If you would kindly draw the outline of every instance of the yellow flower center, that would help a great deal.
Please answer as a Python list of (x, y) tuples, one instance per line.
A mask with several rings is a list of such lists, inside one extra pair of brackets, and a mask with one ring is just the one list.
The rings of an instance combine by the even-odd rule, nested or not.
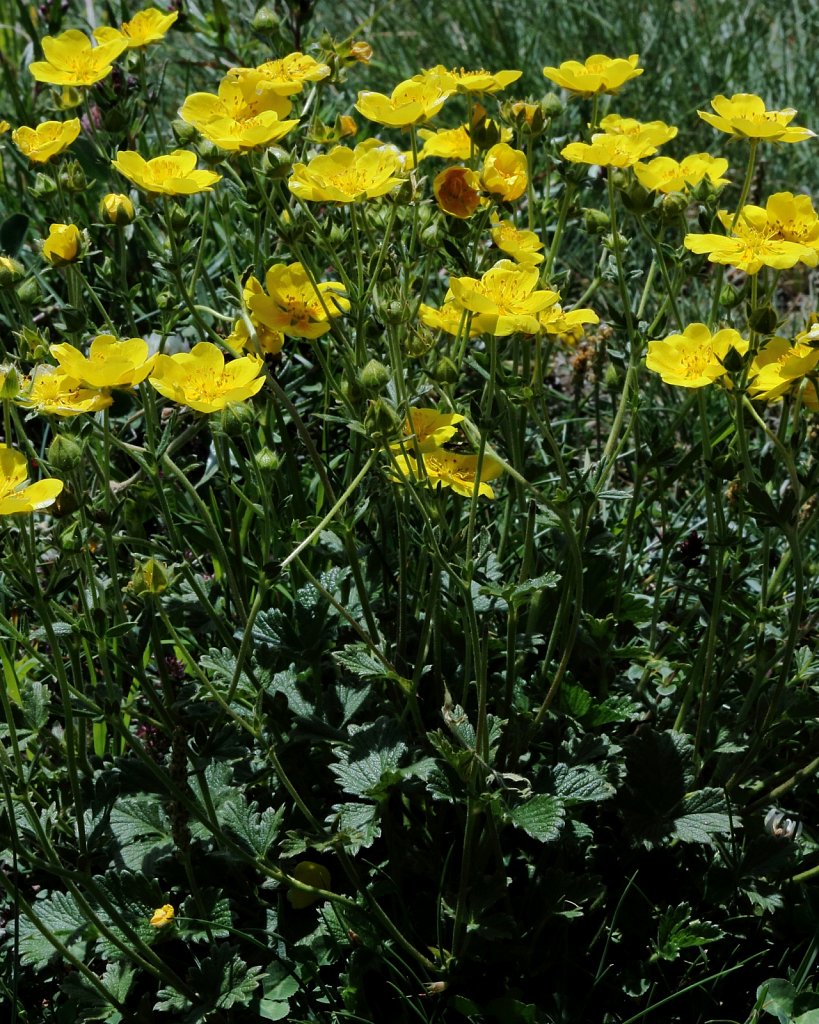
[(679, 352), (680, 364), (684, 370), (687, 377), (694, 379), (703, 376), (705, 370), (714, 364), (715, 358), (713, 350), (706, 344), (694, 349), (683, 350)]
[(212, 401), (222, 396), (227, 392), (233, 389), (235, 385), (233, 380), (223, 371), (217, 375), (210, 368), (200, 370), (192, 370), (186, 382), (186, 391), (191, 394), (195, 394), (199, 399), (206, 401)]

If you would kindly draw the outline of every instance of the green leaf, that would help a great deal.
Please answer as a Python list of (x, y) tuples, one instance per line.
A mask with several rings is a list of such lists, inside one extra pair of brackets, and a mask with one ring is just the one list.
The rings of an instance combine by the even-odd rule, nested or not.
[(355, 854), (362, 848), (369, 848), (381, 833), (378, 821), (378, 806), (370, 803), (344, 803), (334, 807), (335, 813), (327, 818), (328, 824), (335, 824), (335, 831), (349, 852)]
[(334, 652), (333, 659), (340, 665), (361, 679), (375, 679), (391, 677), (390, 670), (376, 657), (371, 653), (371, 649), (364, 643), (347, 644), (341, 651)]
[(762, 1009), (770, 1015), (778, 1017), (782, 1024), (786, 1024), (792, 1019), (794, 1003), (797, 995), (796, 989), (788, 980), (780, 978), (773, 978), (764, 982), (757, 990), (757, 998), (763, 999)]
[(5, 220), (0, 227), (0, 252), (11, 257), (17, 256), (24, 242), (30, 219), (22, 213), (14, 213)]
[(48, 722), (50, 695), (48, 688), (42, 683), (38, 681), (24, 680), (22, 686), (21, 695), (24, 716), (29, 727), (35, 732), (40, 730)]
[(733, 827), (738, 827), (738, 823), (732, 821), (731, 816), (726, 812), (727, 800), (722, 790), (714, 788), (707, 788), (691, 794), (683, 800), (682, 813), (675, 819), (673, 831), (681, 841), (711, 844), (713, 835), (730, 835)]
[(156, 856), (168, 851), (173, 845), (170, 823), (157, 797), (138, 797), (118, 800), (110, 812), (109, 824), (119, 847), (119, 853), (126, 868), (136, 871), (142, 871), (145, 859), (152, 854)]
[(581, 686), (572, 684), (565, 684), (561, 687), (560, 694), (560, 700), (561, 704), (569, 714), (576, 718), (581, 718), (588, 713), (592, 706), (593, 701), (590, 693)]
[(565, 811), (563, 802), (558, 798), (550, 795), (540, 794), (532, 798), (507, 814), (508, 820), (517, 827), (522, 829), (534, 838), (542, 842), (550, 842), (557, 839), (565, 821)]
[[(55, 892), (33, 901), (32, 910), (42, 924), (73, 954), (84, 960), (88, 943), (92, 937), (90, 925), (70, 894)], [(56, 954), (55, 949), (31, 920), (21, 915), (19, 922), (20, 952), (20, 963), (41, 970)]]
[(225, 804), (223, 811), (219, 816), (220, 823), (236, 834), (251, 852), (261, 857), (265, 857), (278, 835), (284, 816), (284, 805), (278, 809), (267, 808), (259, 813), (256, 802), (248, 806), (242, 793), (237, 792), (235, 800)]
[(610, 799), (615, 793), (615, 789), (595, 767), (579, 765), (571, 767), (565, 764), (557, 764), (553, 770), (555, 794), (568, 803), (596, 802)]
[(220, 895), (221, 891), (212, 887), (199, 891), (198, 900), (191, 896), (186, 898), (179, 911), (179, 918), (187, 919), (180, 922), (180, 928), (183, 932), (186, 941), (209, 941), (213, 938), (224, 938), (229, 936), (233, 921), (228, 899)]
[(717, 940), (724, 934), (719, 927), (711, 923), (691, 918), (691, 908), (689, 904), (683, 903), (675, 908), (669, 908), (663, 915), (659, 923), (656, 950), (651, 959), (675, 960), (683, 948), (699, 947)]
[(351, 743), (348, 749), (339, 749), (337, 762), (330, 766), (344, 792), (359, 796), (371, 796), (376, 795), (400, 777), (399, 763), (408, 750), (400, 735), (399, 728), (393, 720), (382, 717), (367, 727), (350, 726)]

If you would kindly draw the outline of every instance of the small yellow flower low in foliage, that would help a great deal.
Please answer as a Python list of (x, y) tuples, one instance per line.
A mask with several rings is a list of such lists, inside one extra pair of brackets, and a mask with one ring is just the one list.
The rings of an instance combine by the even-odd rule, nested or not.
[[(755, 399), (770, 401), (780, 398), (819, 366), (819, 347), (815, 347), (817, 339), (809, 331), (798, 335), (793, 343), (783, 337), (774, 337), (756, 354), (749, 371), (749, 391)], [(810, 390), (806, 390), (809, 405), (816, 404), (816, 383), (809, 382)]]
[(756, 140), (773, 142), (794, 143), (814, 137), (815, 133), (807, 128), (795, 126), (790, 123), (797, 112), (793, 107), (780, 110), (768, 110), (762, 98), (754, 94), (734, 94), (730, 99), (720, 94), (710, 102), (715, 113), (698, 111), (699, 116), (711, 126), (729, 134)]
[(565, 89), (580, 96), (591, 96), (605, 93), (614, 94), (628, 81), (642, 74), (644, 69), (636, 67), (640, 58), (634, 53), (626, 59), (620, 58), (611, 58), (602, 54), (593, 54), (582, 63), (573, 60), (565, 61), (557, 67), (544, 66), (543, 73), (546, 78)]
[(45, 60), (29, 64), (29, 71), (37, 81), (55, 85), (85, 87), (93, 85), (107, 77), (112, 71), (113, 63), (129, 45), (123, 37), (94, 46), (94, 41), (79, 30), (71, 29), (56, 37), (46, 36), (41, 42)]
[(535, 266), (543, 262), (544, 258), (542, 253), (543, 243), (534, 231), (517, 228), (513, 222), (507, 220), (501, 221), (495, 217), (492, 223), (491, 238), (495, 245), (503, 252), (509, 256), (518, 264)]
[(243, 356), (226, 363), (222, 351), (212, 343), (200, 342), (189, 352), (157, 356), (149, 382), (162, 395), (175, 403), (186, 406), (198, 412), (210, 414), (221, 410), (231, 403), (244, 401), (258, 393), (264, 383), (262, 360), (253, 355)]
[(498, 461), (485, 453), (482, 461), (480, 479), (478, 479), (478, 455), (452, 452), (436, 448), (417, 457), (403, 454), (395, 456), (395, 482), (403, 482), (408, 479), (423, 481), (432, 489), (447, 488), (464, 497), (471, 497), (476, 489), (479, 495), (491, 499), (495, 497), (494, 492), (488, 482), (502, 474), (504, 468)]
[(330, 319), (338, 316), (350, 309), (349, 300), (342, 295), (343, 285), (338, 282), (322, 282), (314, 285), (302, 263), (295, 262), (289, 265), (275, 264), (269, 268), (265, 278), (266, 293), (256, 278), (249, 278), (245, 285), (244, 300), (254, 317), (269, 330), (282, 333), (289, 336), (316, 339), (330, 330)]
[(0, 443), (0, 516), (39, 511), (52, 505), (63, 489), (63, 482), (53, 478), (47, 478), (26, 486), (28, 471), (25, 455)]
[(723, 329), (713, 334), (704, 323), (692, 323), (680, 334), (671, 335), (664, 339), (649, 342), (646, 363), (647, 368), (660, 374), (664, 383), (689, 388), (699, 388), (709, 385), (727, 373), (724, 362), (731, 348), (743, 356), (748, 352), (749, 343), (734, 329)]
[(150, 925), (155, 928), (162, 928), (172, 924), (175, 917), (175, 909), (171, 904), (166, 904), (161, 907), (154, 910), (153, 914), (149, 921)]
[(94, 38), (101, 44), (124, 41), (126, 49), (139, 49), (161, 41), (180, 15), (178, 11), (166, 13), (155, 8), (149, 8), (138, 12), (128, 21), (122, 24), (119, 29), (105, 26), (94, 30)]
[(176, 150), (169, 154), (146, 160), (135, 151), (119, 151), (112, 165), (126, 178), (145, 191), (152, 193), (170, 195), (187, 195), (212, 191), (212, 186), (221, 180), (221, 175), (211, 171), (196, 169), (197, 158), (195, 153), (184, 150)]
[(462, 415), (454, 413), (441, 413), (433, 409), (412, 408), (404, 425), (404, 436), (401, 441), (391, 446), (394, 450), (404, 447), (410, 452), (419, 451), (423, 453), (433, 451), (452, 439), (457, 430), (457, 425), (465, 419)]
[(498, 143), (490, 148), (485, 157), (481, 174), (481, 179), (484, 189), (503, 202), (511, 202), (519, 198), (526, 192), (528, 181), (526, 154), (504, 143)]
[(33, 128), (23, 126), (12, 132), (12, 140), (20, 152), (32, 163), (42, 164), (63, 152), (75, 141), (80, 132), (80, 120), (75, 118), (67, 121), (45, 121)]
[(108, 193), (101, 200), (99, 206), (99, 214), (101, 219), (107, 223), (119, 227), (123, 227), (133, 222), (136, 215), (134, 205), (129, 196), (119, 193)]

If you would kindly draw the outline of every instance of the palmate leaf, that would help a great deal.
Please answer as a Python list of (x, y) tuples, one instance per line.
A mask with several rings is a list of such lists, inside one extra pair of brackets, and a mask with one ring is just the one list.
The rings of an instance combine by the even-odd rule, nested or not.
[(284, 816), (284, 806), (277, 809), (269, 808), (259, 812), (255, 802), (248, 806), (243, 794), (237, 792), (236, 799), (226, 804), (219, 816), (221, 824), (237, 835), (251, 852), (261, 857), (265, 857), (278, 835)]
[(378, 806), (371, 803), (344, 803), (334, 806), (334, 813), (327, 818), (328, 824), (334, 824), (336, 833), (340, 836), (349, 852), (355, 854), (362, 848), (369, 848), (382, 832), (378, 823)]
[(120, 799), (111, 810), (109, 824), (119, 848), (119, 854), (125, 867), (134, 871), (141, 871), (147, 858), (152, 854), (157, 856), (169, 851), (173, 844), (170, 822), (158, 798), (146, 797)]

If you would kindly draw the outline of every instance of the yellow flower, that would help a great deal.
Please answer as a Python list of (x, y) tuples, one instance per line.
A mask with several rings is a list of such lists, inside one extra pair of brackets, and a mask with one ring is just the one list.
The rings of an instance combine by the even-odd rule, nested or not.
[(336, 146), (329, 153), (316, 156), (308, 164), (296, 163), (288, 183), (289, 190), (299, 198), (309, 201), (350, 203), (383, 196), (401, 185), (404, 179), (399, 176), (402, 168), (401, 156), (395, 148), (369, 140), (352, 149), (344, 146)]
[(359, 92), (355, 107), (366, 119), (392, 127), (405, 127), (426, 121), (438, 113), (454, 89), (448, 86), (449, 80), (442, 81), (436, 77), (424, 79), (419, 75), (398, 84), (389, 96), (377, 92), (365, 91)]
[(441, 413), (433, 409), (411, 408), (404, 426), (404, 436), (401, 441), (390, 446), (394, 449), (399, 449), (403, 446), (410, 453), (420, 452), (424, 453), (432, 451), (449, 441), (457, 431), (457, 424), (463, 421), (464, 417), (460, 414), (448, 413)]
[(567, 312), (563, 310), (559, 303), (555, 303), (540, 314), (539, 320), (542, 330), (547, 334), (559, 337), (565, 344), (575, 344), (583, 334), (583, 325), (588, 324), (599, 324), (599, 316), (595, 311), (589, 308), (577, 308)]
[(659, 120), (644, 123), (634, 119), (622, 117), (615, 112), (604, 117), (600, 122), (600, 128), (604, 134), (624, 135), (632, 139), (644, 142), (656, 148), (673, 139), (678, 134), (678, 129)]
[(28, 68), (36, 81), (66, 86), (90, 86), (104, 79), (112, 71), (112, 64), (127, 47), (126, 39), (118, 39), (94, 46), (91, 39), (79, 30), (73, 29), (54, 37), (47, 36), (42, 39), (42, 48), (46, 60), (31, 63)]
[(330, 330), (329, 319), (340, 315), (350, 309), (350, 302), (340, 294), (344, 289), (340, 282), (324, 282), (314, 285), (301, 263), (295, 262), (289, 265), (276, 264), (268, 269), (265, 279), (267, 295), (256, 278), (250, 278), (245, 286), (245, 302), (257, 320), (269, 329), (289, 336), (315, 339)]
[(715, 113), (698, 111), (699, 117), (716, 128), (729, 134), (754, 139), (775, 142), (793, 143), (813, 137), (815, 133), (807, 128), (794, 126), (790, 124), (797, 111), (791, 107), (780, 110), (767, 110), (761, 97), (753, 94), (735, 94), (729, 99), (723, 95), (719, 95), (710, 102)]
[(473, 312), (473, 326), (481, 332), (489, 333), (495, 336), (506, 336), (516, 332), (535, 334), (540, 331), (539, 313), (559, 300), (558, 292), (536, 289), (539, 276), (538, 270), (534, 267), (520, 266), (508, 260), (501, 260), (478, 280), (470, 277), (452, 278), (450, 285), (455, 301), (463, 308)]
[(122, 227), (132, 223), (136, 215), (134, 205), (129, 196), (122, 194), (108, 193), (101, 200), (99, 206), (99, 214), (101, 219), (112, 225)]
[(36, 366), (21, 392), (17, 404), (41, 413), (69, 417), (99, 411), (111, 405), (112, 401), (110, 394), (81, 386), (79, 381), (66, 375), (56, 367), (44, 364)]
[(449, 167), (438, 174), (433, 181), (433, 192), (439, 207), (447, 214), (462, 219), (470, 218), (481, 204), (480, 179), (477, 173), (466, 167)]
[(769, 226), (774, 232), (773, 237), (802, 244), (815, 249), (819, 248), (819, 218), (813, 207), (810, 196), (803, 194), (795, 196), (788, 191), (771, 195), (767, 200), (765, 208)]
[(706, 254), (711, 262), (731, 265), (749, 274), (756, 274), (765, 265), (781, 270), (791, 268), (799, 261), (813, 268), (819, 261), (819, 251), (804, 244), (786, 240), (778, 233), (777, 223), (769, 220), (766, 210), (758, 206), (746, 205), (742, 209), (736, 223), (732, 228), (733, 216), (724, 211), (719, 212), (720, 220), (732, 234), (725, 236), (710, 234), (687, 234), (684, 239), (684, 246), (695, 253)]
[(514, 201), (525, 193), (528, 181), (526, 153), (515, 149), (504, 143), (498, 143), (490, 148), (486, 154), (481, 175), (481, 180), (486, 191), (506, 202)]
[[(292, 877), (299, 882), (321, 889), (328, 890), (331, 880), (330, 872), (322, 865), (311, 861), (301, 861), (295, 867)], [(287, 896), (288, 901), (294, 909), (303, 909), (320, 900), (320, 896), (291, 887), (288, 891)]]
[(194, 125), (201, 134), (220, 148), (230, 151), (247, 150), (272, 145), (298, 124), (298, 120), (283, 120), (290, 112), (292, 104), (287, 98), (272, 91), (260, 91), (258, 87), (262, 79), (258, 72), (250, 71), (235, 80), (225, 76), (220, 84), (217, 94), (197, 93), (188, 96), (179, 112), (180, 117), (188, 123)]
[(477, 478), (478, 455), (474, 454), (463, 454), (436, 448), (417, 457), (410, 455), (395, 455), (394, 482), (404, 482), (408, 479), (420, 480), (433, 489), (448, 488), (465, 497), (471, 498), (476, 488), (479, 495), (492, 499), (496, 496), (487, 481), (497, 478), (503, 471), (501, 464), (487, 453), (483, 457), (480, 479)]
[(728, 166), (728, 161), (723, 158), (715, 158), (706, 153), (688, 155), (680, 162), (668, 157), (660, 156), (645, 164), (641, 163), (634, 164), (634, 172), (641, 185), (648, 190), (660, 192), (664, 194), (688, 191), (703, 180), (708, 180), (714, 188), (718, 188), (729, 183), (729, 179), (722, 177)]
[(601, 54), (591, 55), (583, 64), (572, 60), (564, 62), (558, 67), (544, 67), (543, 72), (545, 77), (571, 92), (586, 97), (604, 93), (614, 94), (629, 80), (642, 74), (644, 69), (637, 67), (639, 57), (635, 54), (630, 55), (628, 59), (610, 58)]
[(212, 190), (212, 185), (221, 180), (221, 176), (209, 170), (196, 170), (196, 154), (185, 150), (177, 150), (169, 154), (153, 158), (147, 161), (135, 151), (120, 151), (111, 165), (140, 188), (148, 192), (170, 195), (188, 195)]
[(49, 507), (63, 490), (63, 482), (53, 477), (25, 486), (28, 475), (26, 457), (20, 452), (0, 444), (0, 515), (9, 515), (21, 513), (31, 513)]
[[(464, 124), (454, 129), (440, 129), (436, 131), (422, 128), (418, 130), (419, 137), (424, 140), (423, 146), (419, 152), (418, 161), (432, 157), (436, 157), (444, 159), (465, 161), (471, 158), (473, 145), (468, 125)], [(507, 142), (512, 136), (512, 131), (493, 121), (492, 125), (499, 133), (501, 142)], [(480, 147), (475, 144), (473, 148), (477, 151)]]
[(42, 254), (45, 259), (54, 266), (60, 267), (76, 260), (80, 252), (82, 239), (79, 228), (73, 224), (51, 224), (49, 228), (49, 236), (43, 243)]
[(0, 255), (0, 287), (7, 287), (12, 286), (18, 282), (25, 274), (25, 269), (20, 262), (10, 257), (4, 255)]
[(175, 909), (171, 904), (166, 904), (159, 908), (155, 909), (149, 923), (152, 927), (159, 928), (165, 927), (173, 923), (175, 915)]
[(451, 91), (456, 91), (464, 93), (495, 93), (502, 90), (519, 79), (522, 75), (522, 71), (509, 69), (493, 73), (483, 70), (469, 70), (459, 69), (447, 70), (442, 64), (433, 68), (423, 71), (418, 77), (424, 80), (434, 80), (439, 82)]
[(94, 37), (101, 44), (123, 40), (127, 49), (139, 49), (162, 40), (169, 29), (177, 20), (179, 12), (165, 13), (155, 8), (148, 8), (135, 14), (131, 20), (122, 24), (119, 29), (111, 27), (102, 27), (94, 30)]
[(262, 92), (271, 92), (285, 97), (301, 92), (306, 82), (314, 82), (322, 80), (330, 75), (331, 69), (327, 64), (317, 61), (310, 56), (297, 51), (282, 58), (267, 62), (254, 69), (244, 68), (233, 68), (228, 71), (228, 77), (237, 80), (248, 74), (253, 74), (257, 89)]
[(631, 167), (644, 157), (653, 155), (656, 151), (656, 147), (646, 141), (626, 135), (599, 133), (592, 136), (592, 140), (590, 144), (578, 142), (568, 144), (561, 152), (561, 156), (568, 161), (604, 166), (623, 167)]
[(808, 331), (798, 336), (793, 344), (785, 338), (773, 337), (754, 358), (749, 371), (749, 390), (755, 399), (771, 401), (782, 396), (804, 377), (816, 369), (819, 359), (819, 349), (809, 343), (814, 340)]
[(535, 232), (517, 228), (513, 222), (507, 220), (501, 221), (495, 218), (491, 232), (491, 237), (495, 245), (519, 264), (535, 266), (539, 264), (545, 259), (540, 251), (544, 247), (542, 242)]
[(64, 122), (54, 121), (45, 121), (33, 128), (23, 126), (12, 132), (12, 140), (21, 153), (34, 163), (43, 163), (67, 149), (76, 139), (80, 132), (80, 120), (76, 118)]
[(697, 388), (709, 385), (726, 373), (724, 362), (731, 348), (743, 355), (748, 351), (748, 342), (732, 329), (723, 329), (712, 335), (707, 326), (701, 323), (692, 323), (680, 334), (672, 335), (662, 340), (649, 342), (646, 363), (647, 368), (660, 374), (665, 383), (682, 387)]
[(156, 356), (149, 356), (149, 346), (143, 339), (135, 338), (119, 341), (112, 335), (99, 335), (92, 340), (87, 358), (79, 349), (67, 343), (50, 345), (50, 353), (57, 361), (62, 372), (86, 386), (99, 389), (110, 388), (131, 388), (147, 378), (153, 368)]
[(190, 352), (157, 356), (149, 381), (160, 394), (174, 402), (204, 413), (213, 413), (221, 410), (231, 403), (244, 401), (255, 395), (263, 386), (264, 377), (259, 375), (263, 368), (262, 360), (252, 355), (241, 357), (226, 363), (222, 350), (210, 342), (198, 342)]
[(8, 132), (11, 127), (10, 123), (8, 121), (0, 119), (0, 136)]
[[(284, 335), (280, 332), (270, 330), (250, 314), (249, 319), (253, 329), (252, 335), (246, 320), (242, 318), (236, 320), (232, 331), (225, 341), (226, 345), (238, 351), (254, 351), (254, 338), (259, 351), (266, 355), (276, 355), (282, 350), (284, 342)], [(261, 284), (254, 278), (255, 282), (261, 292)]]
[(453, 301), (451, 289), (445, 298), (443, 305), (439, 308), (432, 307), (425, 304), (419, 305), (418, 316), (424, 325), (434, 330), (440, 330), (455, 337), (461, 336), (464, 332), (464, 328), (468, 318), (470, 321), (469, 336), (474, 337), (482, 333), (481, 328), (475, 323), (476, 317), (470, 317), (469, 311)]

